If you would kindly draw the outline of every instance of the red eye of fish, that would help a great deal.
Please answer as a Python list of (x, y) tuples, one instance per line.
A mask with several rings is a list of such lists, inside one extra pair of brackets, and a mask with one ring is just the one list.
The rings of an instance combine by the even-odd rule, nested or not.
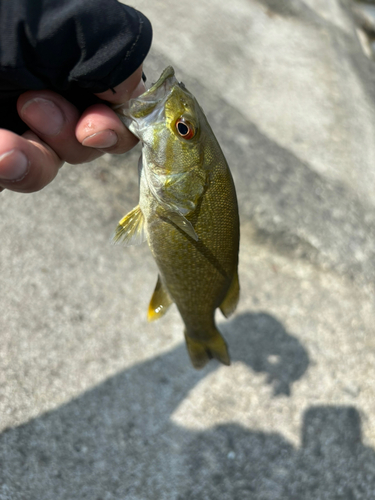
[(190, 139), (194, 137), (195, 133), (194, 127), (186, 120), (182, 118), (176, 121), (176, 129), (179, 135), (185, 139), (189, 140)]

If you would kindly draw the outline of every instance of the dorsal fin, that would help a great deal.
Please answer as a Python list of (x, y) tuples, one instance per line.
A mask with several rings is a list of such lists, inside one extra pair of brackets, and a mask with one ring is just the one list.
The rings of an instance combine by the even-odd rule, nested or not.
[(120, 220), (115, 232), (113, 236), (113, 243), (122, 243), (127, 246), (136, 245), (143, 243), (146, 239), (145, 227), (145, 223), (144, 216), (138, 204), (137, 206), (126, 215)]
[(239, 299), (239, 290), (240, 292), (239, 286), (238, 271), (236, 271), (232, 279), (232, 281), (227, 293), (223, 301), (220, 306), (220, 309), (224, 316), (227, 318), (234, 312), (237, 306)]

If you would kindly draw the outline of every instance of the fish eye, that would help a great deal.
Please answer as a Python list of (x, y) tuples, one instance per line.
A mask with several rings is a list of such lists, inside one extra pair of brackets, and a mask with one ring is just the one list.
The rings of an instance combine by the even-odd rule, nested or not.
[(179, 135), (185, 139), (189, 140), (190, 139), (194, 137), (195, 133), (195, 131), (193, 125), (185, 119), (181, 118), (176, 121), (176, 129)]

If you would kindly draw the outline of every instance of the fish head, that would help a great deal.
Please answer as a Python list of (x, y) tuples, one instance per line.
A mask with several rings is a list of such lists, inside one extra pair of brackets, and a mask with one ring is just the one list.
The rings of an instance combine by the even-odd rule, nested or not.
[(162, 170), (166, 173), (186, 172), (190, 168), (202, 163), (202, 157), (204, 150), (202, 143), (202, 124), (207, 124), (204, 114), (193, 95), (187, 90), (183, 83), (179, 82), (176, 78), (172, 67), (167, 67), (156, 83), (148, 90), (137, 98), (131, 100), (125, 105), (118, 106), (116, 111), (123, 122), (135, 136), (139, 138), (143, 145), (143, 159), (153, 165), (153, 170), (158, 169)]

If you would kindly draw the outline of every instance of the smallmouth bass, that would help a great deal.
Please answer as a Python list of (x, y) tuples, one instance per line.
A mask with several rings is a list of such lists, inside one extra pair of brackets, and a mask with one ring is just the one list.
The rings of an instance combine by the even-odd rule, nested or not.
[(142, 154), (139, 164), (140, 204), (120, 220), (114, 236), (114, 241), (132, 245), (147, 241), (159, 270), (158, 280), (148, 308), (148, 319), (152, 321), (162, 317), (167, 311), (171, 304), (175, 303), (185, 324), (185, 338), (188, 352), (193, 366), (199, 370), (213, 357), (225, 365), (231, 364), (226, 343), (216, 327), (214, 316), (217, 307), (227, 317), (235, 311), (239, 297), (238, 262), (239, 240), (239, 218), (235, 188), (227, 162), (202, 110), (193, 95), (175, 78), (173, 67), (167, 67), (157, 82), (146, 92), (125, 105), (117, 106), (116, 111), (126, 126), (142, 143)]

